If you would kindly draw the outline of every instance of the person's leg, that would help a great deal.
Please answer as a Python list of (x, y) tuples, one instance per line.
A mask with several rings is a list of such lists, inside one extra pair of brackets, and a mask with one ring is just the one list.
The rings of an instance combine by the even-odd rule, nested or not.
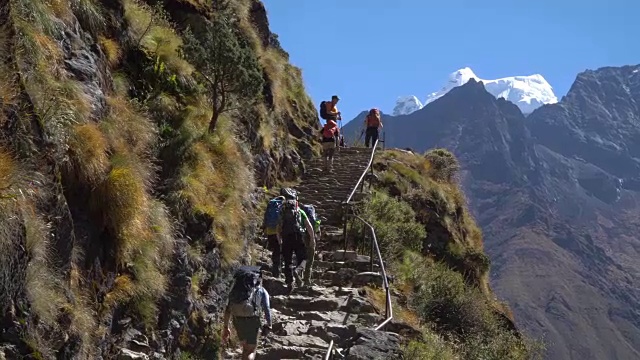
[(294, 250), (292, 246), (292, 241), (288, 237), (283, 238), (282, 250), (282, 254), (284, 262), (284, 269), (285, 283), (289, 286), (293, 283), (292, 267), (292, 259)]
[(376, 127), (375, 129), (372, 129), (372, 136), (371, 140), (372, 146), (375, 144), (379, 137), (379, 131)]
[(255, 359), (256, 345), (251, 345), (245, 344), (243, 347), (242, 360), (253, 360)]
[(313, 263), (315, 258), (315, 254), (316, 242), (319, 238), (318, 236), (314, 242), (309, 241), (306, 246), (306, 262), (304, 276), (303, 281), (305, 285), (310, 285), (312, 270)]
[(333, 161), (336, 148), (335, 147), (335, 146), (327, 150), (328, 157), (328, 161), (329, 171), (332, 171), (333, 169)]
[(297, 265), (294, 270), (298, 276), (297, 277), (299, 280), (297, 285), (302, 285), (302, 280), (300, 277), (300, 273), (305, 269), (307, 261), (307, 252), (304, 240), (300, 236), (299, 239), (296, 243), (293, 249), (297, 260)]
[(365, 147), (368, 148), (369, 146), (369, 142), (371, 138), (371, 135), (370, 128), (367, 128), (365, 131)]
[(271, 259), (272, 261), (272, 275), (277, 278), (280, 274), (281, 264), (281, 247), (279, 243), (276, 234), (272, 235), (268, 235), (267, 237), (269, 250), (272, 251)]
[(322, 155), (324, 167), (324, 170), (328, 170), (329, 168), (329, 164), (328, 159), (329, 155), (328, 150), (329, 152), (330, 147), (327, 142), (322, 142)]
[(236, 322), (237, 324), (236, 330), (238, 334), (238, 338), (242, 340), (242, 359), (251, 360), (255, 358), (255, 352), (257, 347), (257, 343), (260, 326), (260, 317), (249, 317), (247, 318), (238, 318)]

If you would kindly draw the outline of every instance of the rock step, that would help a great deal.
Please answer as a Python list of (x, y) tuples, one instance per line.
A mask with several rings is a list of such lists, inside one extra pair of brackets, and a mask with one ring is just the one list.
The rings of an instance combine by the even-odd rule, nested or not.
[[(304, 359), (323, 359), (326, 352), (327, 344), (322, 347), (317, 345), (314, 347), (308, 347), (309, 343), (309, 341), (302, 342), (303, 346), (296, 346), (276, 344), (272, 345), (270, 344), (266, 344), (258, 348), (255, 359), (266, 360)], [(297, 340), (292, 339), (289, 343), (295, 342)], [(304, 336), (304, 340), (310, 337)]]

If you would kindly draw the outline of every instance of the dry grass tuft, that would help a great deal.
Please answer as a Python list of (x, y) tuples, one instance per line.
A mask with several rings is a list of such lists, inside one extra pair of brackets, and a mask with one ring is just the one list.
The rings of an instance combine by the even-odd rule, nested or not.
[(22, 208), (22, 215), (26, 232), (26, 247), (31, 259), (27, 268), (25, 287), (32, 309), (45, 324), (52, 325), (56, 324), (59, 312), (66, 304), (62, 282), (50, 268), (48, 256), (49, 252), (50, 224), (45, 223), (35, 212), (33, 208), (25, 204)]
[(98, 126), (94, 123), (89, 123), (74, 126), (69, 141), (70, 152), (73, 163), (79, 177), (83, 180), (92, 185), (96, 185), (104, 178), (108, 171), (110, 163), (107, 153), (108, 147), (108, 143)]
[[(416, 329), (420, 329), (421, 325), (421, 322), (418, 315), (404, 304), (400, 305), (395, 298), (392, 297), (392, 303), (394, 314), (394, 319), (397, 321), (401, 321), (411, 326)], [(384, 314), (386, 303), (386, 296), (385, 291), (381, 288), (374, 288), (367, 286), (365, 288), (367, 296), (380, 314)], [(410, 291), (403, 294), (406, 296), (410, 295)]]
[(115, 233), (118, 239), (117, 258), (121, 265), (126, 265), (140, 249), (148, 235), (145, 226), (144, 214), (148, 206), (148, 200), (145, 187), (138, 174), (132, 168), (124, 166), (114, 166), (109, 173), (104, 185), (102, 204), (110, 227)]
[(122, 72), (116, 72), (112, 74), (113, 82), (114, 93), (116, 98), (123, 98), (128, 96), (130, 86), (130, 82), (126, 75)]
[(238, 259), (242, 251), (244, 230), (247, 223), (248, 216), (245, 211), (244, 198), (254, 187), (253, 175), (250, 170), (249, 163), (249, 157), (239, 146), (239, 142), (233, 135), (235, 131), (232, 120), (224, 116), (220, 118), (217, 131), (213, 134), (205, 133), (206, 122), (195, 125), (201, 119), (201, 112), (196, 105), (190, 109), (192, 123), (186, 122), (184, 127), (196, 129), (197, 133), (205, 134), (196, 138), (188, 151), (180, 173), (179, 189), (176, 193), (178, 203), (186, 203), (190, 211), (206, 214), (215, 219), (213, 232), (223, 255), (223, 260), (227, 265)]
[(98, 41), (107, 59), (109, 65), (113, 68), (117, 66), (120, 61), (123, 54), (121, 48), (115, 40), (102, 36), (98, 36)]
[(4, 149), (0, 148), (0, 192), (7, 190), (13, 185), (16, 179), (16, 174), (17, 166), (16, 162), (11, 154)]
[(104, 10), (101, 3), (95, 0), (71, 0), (71, 6), (78, 19), (84, 28), (90, 32), (95, 36), (102, 32), (106, 26), (106, 21), (103, 14)]
[(107, 104), (110, 110), (106, 121), (101, 123), (103, 132), (105, 133), (109, 142), (114, 149), (128, 149), (137, 156), (143, 158), (148, 156), (151, 147), (155, 142), (157, 138), (157, 129), (153, 123), (143, 111), (134, 103), (122, 97), (113, 97), (107, 97)]

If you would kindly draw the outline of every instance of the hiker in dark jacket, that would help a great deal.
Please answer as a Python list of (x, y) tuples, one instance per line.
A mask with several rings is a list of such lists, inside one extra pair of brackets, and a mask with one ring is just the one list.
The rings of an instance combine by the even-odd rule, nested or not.
[[(277, 227), (277, 235), (282, 245), (282, 255), (284, 259), (284, 268), (285, 282), (291, 292), (293, 288), (293, 277), (295, 277), (296, 285), (299, 287), (303, 285), (303, 281), (300, 276), (299, 272), (305, 268), (307, 257), (307, 248), (311, 248), (315, 249), (315, 235), (313, 227), (304, 211), (298, 205), (296, 200), (290, 200), (283, 205), (283, 210), (280, 216)], [(286, 205), (292, 206), (292, 210), (295, 215), (290, 221), (287, 216)], [(292, 263), (294, 252), (298, 263), (294, 269)], [(307, 239), (308, 245), (305, 244), (305, 239), (303, 235), (305, 229), (308, 235)], [(305, 280), (310, 279), (310, 274), (311, 268), (308, 269), (309, 274), (304, 274)]]
[[(222, 344), (226, 343), (230, 334), (229, 322), (233, 316), (233, 324), (242, 346), (242, 360), (254, 360), (256, 351), (258, 336), (261, 327), (260, 312), (264, 313), (266, 324), (261, 330), (264, 336), (272, 329), (272, 320), (270, 308), (270, 299), (267, 290), (263, 288), (260, 277), (249, 298), (241, 303), (233, 303), (231, 297), (224, 312), (223, 323)], [(251, 311), (247, 314), (246, 304), (252, 305)], [(252, 271), (259, 271), (259, 268)], [(239, 281), (236, 277), (236, 282)]]

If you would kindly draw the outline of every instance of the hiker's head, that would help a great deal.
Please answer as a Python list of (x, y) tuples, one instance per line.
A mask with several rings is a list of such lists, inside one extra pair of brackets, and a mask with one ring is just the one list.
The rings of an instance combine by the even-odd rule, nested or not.
[(375, 108), (372, 108), (369, 113), (371, 115), (379, 115), (379, 109)]
[(340, 99), (337, 95), (333, 95), (331, 99), (332, 104), (334, 104), (334, 105), (338, 103)]

